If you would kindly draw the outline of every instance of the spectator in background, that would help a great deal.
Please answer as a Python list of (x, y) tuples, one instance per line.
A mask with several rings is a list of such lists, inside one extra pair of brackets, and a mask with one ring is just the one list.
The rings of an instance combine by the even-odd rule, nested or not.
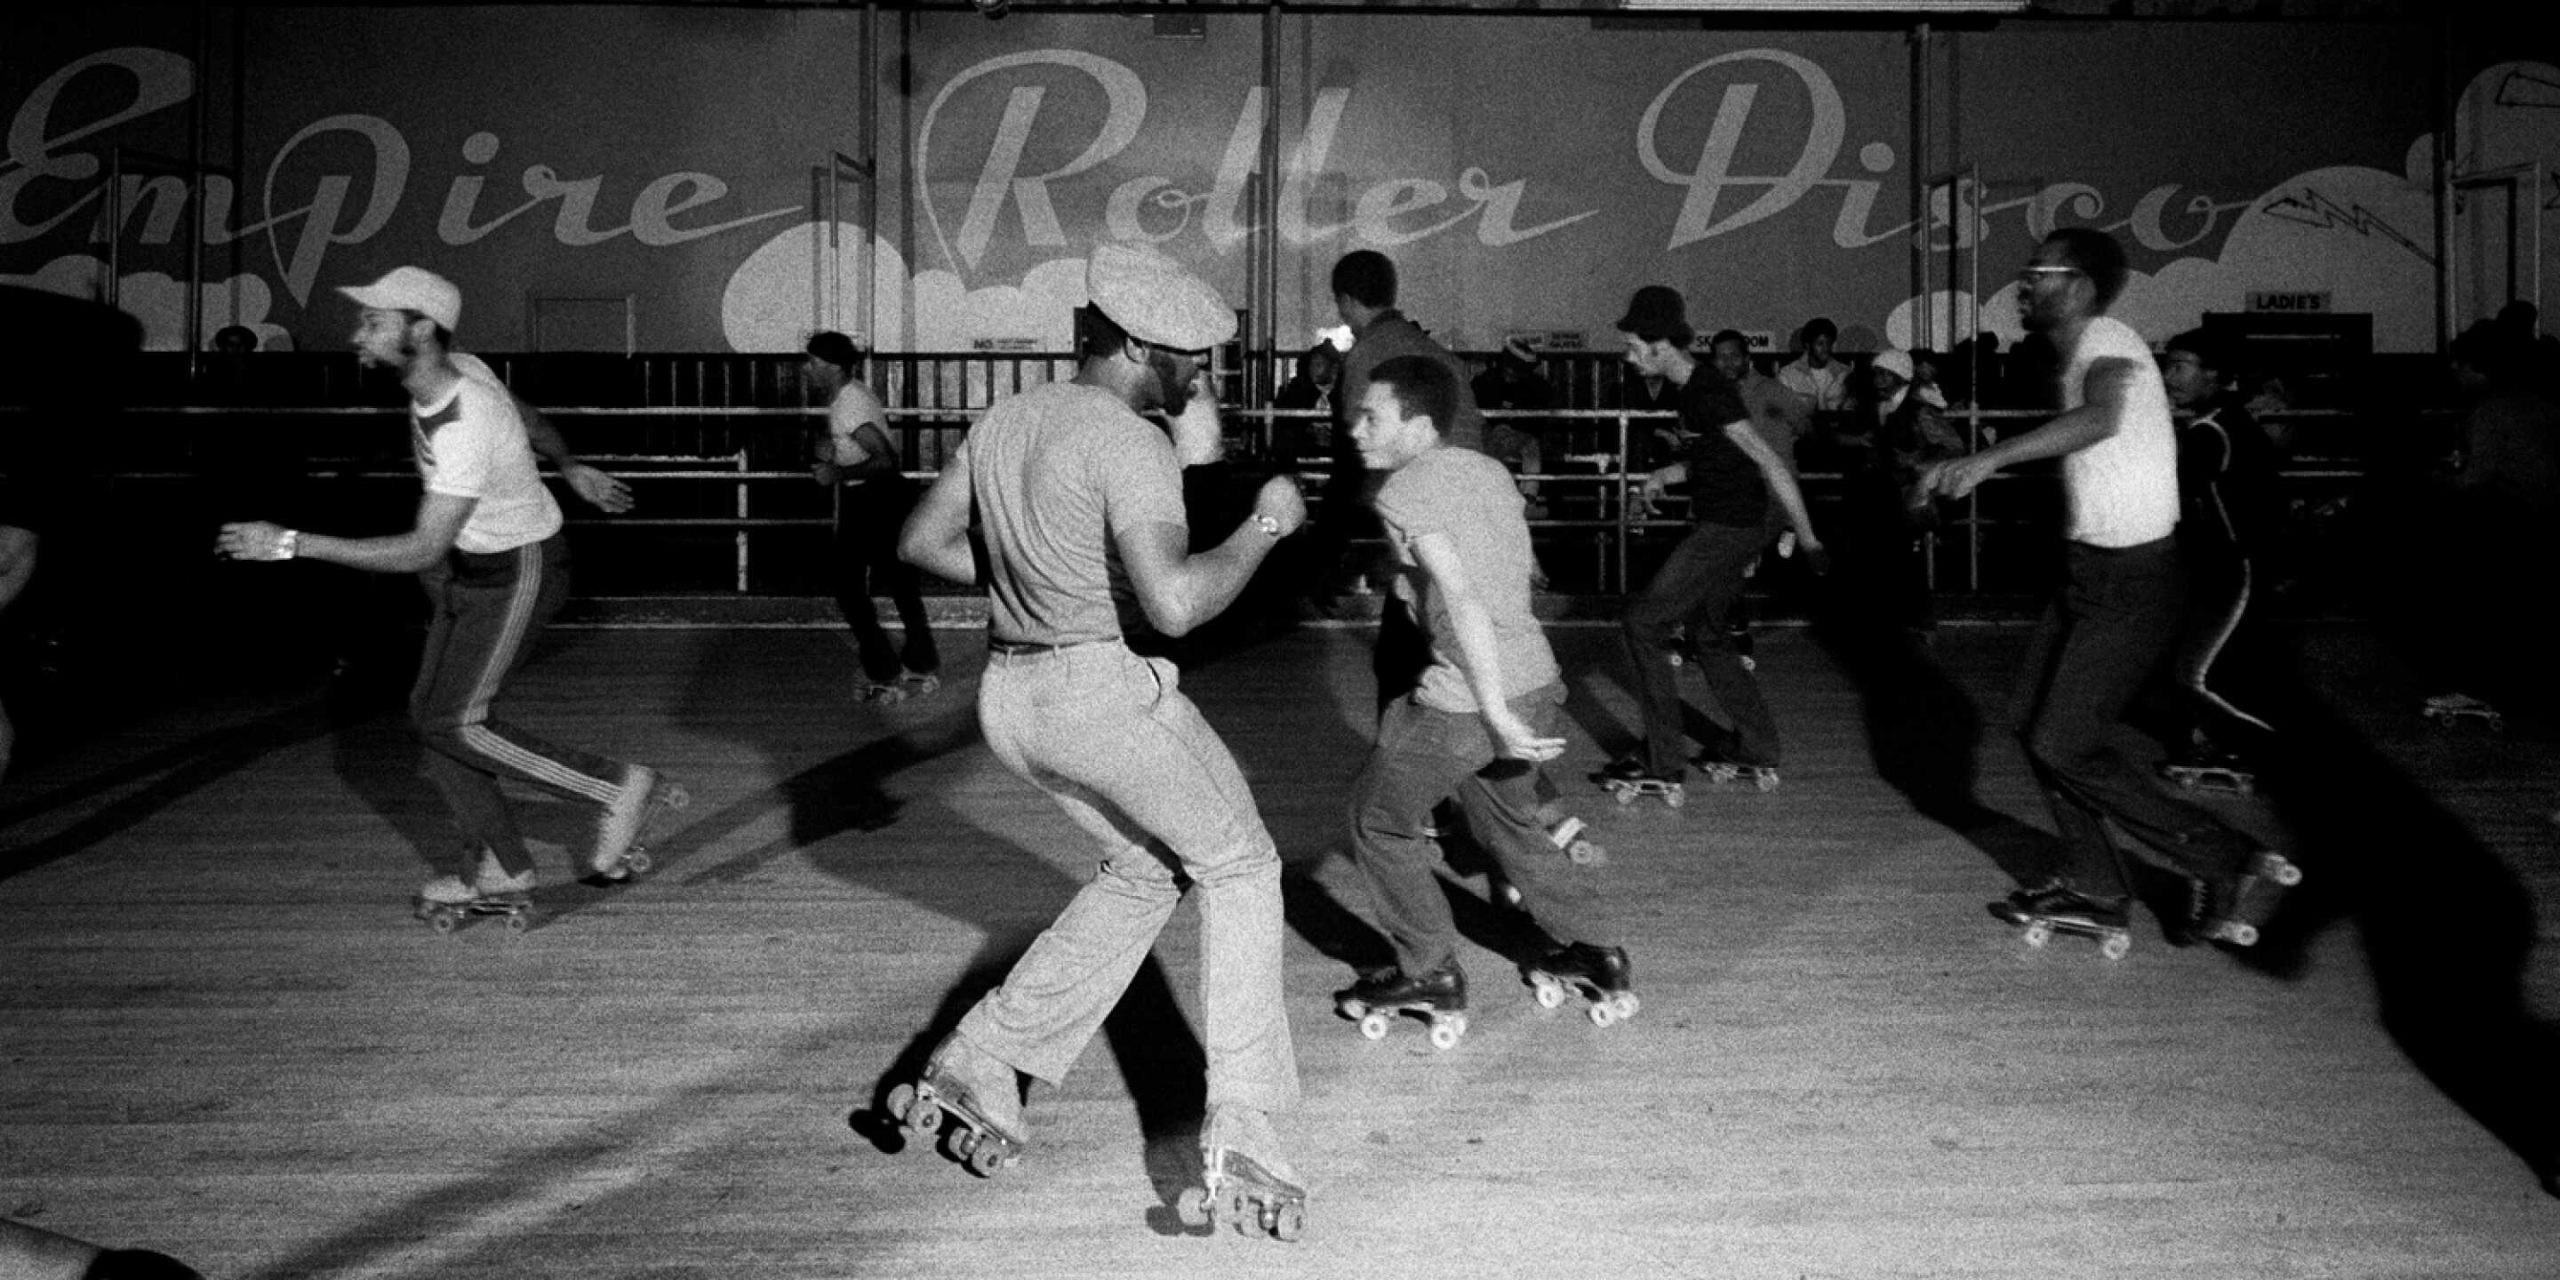
[(2437, 541), (2455, 552), (2430, 559), (2431, 577), (2448, 598), (2427, 614), (2421, 651), (2436, 688), (2426, 705), (2440, 711), (2487, 710), (2491, 694), (2514, 689), (2545, 666), (2540, 610), (2548, 603), (2548, 591), (2519, 586), (2514, 577), (2524, 565), (2544, 573), (2560, 547), (2560, 407), (2531, 387), (2526, 370), (2531, 348), (2493, 322), (2482, 322), (2460, 334), (2451, 350), (2453, 378), (2467, 406), (2459, 456), (2439, 495), (2440, 515), (2429, 524), (2449, 535)]
[(255, 331), (245, 326), (230, 325), (217, 330), (211, 337), (209, 347), (217, 354), (228, 356), (243, 356), (255, 353), (259, 348), (259, 339)]
[[(1479, 409), (1518, 415), (1540, 413), (1556, 408), (1559, 396), (1541, 371), (1537, 354), (1519, 337), (1508, 339), (1488, 367), (1469, 384)], [(1535, 477), (1543, 472), (1545, 421), (1529, 416), (1508, 416), (1486, 419), (1486, 451), (1517, 476)], [(1537, 485), (1532, 480), (1522, 486), (1532, 520), (1545, 516)]]
[(1827, 318), (1817, 317), (1807, 322), (1798, 332), (1799, 358), (1781, 367), (1776, 377), (1785, 385), (1806, 398), (1816, 414), (1833, 414), (1848, 411), (1854, 395), (1848, 365), (1834, 358), (1833, 350), (1838, 336), (1837, 326)]
[(1869, 613), (1865, 622), (1919, 634), (1934, 627), (1923, 551), (1926, 536), (1937, 524), (1936, 506), (1916, 486), (1922, 468), (1966, 452), (1941, 410), (1917, 395), (1916, 364), (1910, 353), (1889, 349), (1873, 357), (1866, 386), (1841, 437), (1845, 489), (1839, 550), (1845, 598)]
[(1275, 418), (1272, 431), (1272, 455), (1280, 460), (1326, 456), (1331, 450), (1334, 436), (1332, 394), (1340, 373), (1343, 354), (1328, 341), (1320, 341), (1303, 353), (1288, 381), (1275, 392), (1273, 408), (1301, 413), (1316, 411), (1322, 416)]

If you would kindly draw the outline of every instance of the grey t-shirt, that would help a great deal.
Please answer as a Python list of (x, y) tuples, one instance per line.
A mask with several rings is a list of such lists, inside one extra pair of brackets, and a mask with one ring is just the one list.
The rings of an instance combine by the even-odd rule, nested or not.
[(1521, 495), (1512, 476), (1500, 462), (1470, 449), (1447, 445), (1429, 451), (1386, 477), (1375, 506), (1418, 600), (1417, 613), (1430, 637), (1433, 662), (1422, 678), (1417, 697), (1427, 707), (1460, 713), (1480, 710), (1461, 663), (1457, 634), (1446, 603), (1419, 569), (1411, 544), (1428, 532), (1444, 533), (1455, 547), (1469, 586), (1490, 617), (1506, 702), (1561, 679), (1550, 645), (1531, 609), (1532, 555)]
[(1033, 644), (1067, 644), (1122, 637), (1124, 617), (1142, 617), (1113, 540), (1115, 530), (1165, 523), (1187, 532), (1178, 464), (1166, 435), (1106, 389), (1055, 382), (998, 401), (969, 433), (971, 485), (990, 560), (990, 634), (999, 640)]

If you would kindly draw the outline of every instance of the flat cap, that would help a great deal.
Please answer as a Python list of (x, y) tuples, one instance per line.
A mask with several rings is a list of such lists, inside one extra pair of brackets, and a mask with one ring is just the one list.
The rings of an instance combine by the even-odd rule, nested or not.
[(1145, 246), (1108, 243), (1098, 246), (1088, 260), (1087, 289), (1093, 304), (1133, 337), (1152, 344), (1183, 351), (1202, 351), (1230, 340), (1237, 330), (1236, 317), (1216, 290), (1156, 250)]
[(1915, 366), (1912, 356), (1904, 350), (1890, 348), (1876, 354), (1871, 361), (1871, 367), (1891, 372), (1906, 382), (1913, 380), (1915, 373)]

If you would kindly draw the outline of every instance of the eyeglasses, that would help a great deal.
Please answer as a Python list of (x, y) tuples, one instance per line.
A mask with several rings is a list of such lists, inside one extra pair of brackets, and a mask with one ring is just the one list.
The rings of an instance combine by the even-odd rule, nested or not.
[(2038, 276), (2049, 276), (2078, 275), (2084, 273), (2078, 268), (2066, 265), (2036, 264), (2022, 268), (2017, 274), (2017, 281), (2022, 284), (2033, 284)]

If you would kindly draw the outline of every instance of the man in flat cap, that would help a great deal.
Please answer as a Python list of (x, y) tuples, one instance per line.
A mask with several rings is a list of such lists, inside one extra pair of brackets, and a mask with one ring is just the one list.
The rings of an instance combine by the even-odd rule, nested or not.
[(1627, 364), (1644, 377), (1659, 377), (1679, 388), (1677, 403), (1689, 444), (1686, 458), (1648, 473), (1642, 499), (1649, 505), (1676, 483), (1689, 487), (1693, 527), (1629, 606), (1622, 623), (1635, 671), (1645, 741), (1633, 752), (1610, 763), (1598, 777), (1614, 791), (1656, 794), (1677, 805), (1682, 797), (1684, 727), (1678, 684), (1676, 633), (1686, 623), (1700, 672), (1729, 724), (1724, 741), (1708, 745), (1695, 762), (1717, 782), (1745, 777), (1765, 791), (1777, 784), (1778, 732), (1756, 682), (1728, 632), (1729, 613), (1765, 540), (1765, 511), (1772, 501), (1780, 506), (1816, 573), (1828, 564), (1792, 472), (1761, 435), (1733, 385), (1689, 351), (1694, 337), (1681, 294), (1666, 285), (1639, 288), (1620, 322)]
[[(452, 349), (462, 298), (454, 284), (424, 269), (402, 266), (370, 285), (340, 289), (362, 309), (352, 342), (362, 363), (395, 369), (409, 393), (413, 451), (425, 490), (411, 531), (369, 538), (338, 537), (250, 521), (223, 525), (217, 550), (247, 560), (317, 559), (373, 572), (420, 574), (433, 614), (410, 711), (428, 749), (421, 770), (446, 801), (457, 829), (458, 868), (429, 881), (418, 893), (421, 910), (443, 925), (456, 912), (479, 909), (521, 915), (535, 880), (534, 865), (498, 781), (519, 778), (602, 809), (586, 870), (616, 880), (646, 867), (635, 857), (645, 824), (656, 811), (682, 805), (684, 792), (651, 769), (549, 742), (491, 715), (492, 704), (569, 595), (562, 510), (540, 479), (532, 437), (516, 402), (483, 363)], [(619, 483), (594, 473), (571, 481), (582, 497), (617, 510), (629, 502)], [(590, 471), (567, 458), (554, 433), (550, 453), (566, 473)]]
[(1191, 555), (1175, 442), (1140, 414), (1161, 410), (1187, 433), (1203, 416), (1184, 413), (1207, 351), (1233, 336), (1234, 315), (1212, 288), (1151, 249), (1106, 244), (1092, 254), (1077, 376), (998, 400), (971, 430), (905, 526), (900, 551), (911, 564), (957, 582), (980, 582), (971, 526), (982, 534), (991, 623), (978, 712), (987, 744), (1006, 766), (1048, 794), (1103, 847), (1098, 873), (1006, 976), (936, 1049), (917, 1083), (892, 1092), (889, 1108), (929, 1141), (947, 1111), (966, 1129), (954, 1145), (983, 1173), (1012, 1162), (1027, 1137), (1017, 1073), (1059, 1082), (1117, 1001), (1190, 882), (1201, 901), (1201, 990), (1209, 1115), (1201, 1136), (1210, 1203), (1237, 1189), (1261, 1202), (1261, 1222), (1288, 1237), (1302, 1220), (1304, 1194), (1278, 1147), (1269, 1115), (1295, 1104), (1299, 1086), (1281, 992), (1282, 918), (1279, 857), (1232, 755), (1179, 688), (1174, 664), (1132, 654), (1125, 637), (1143, 627), (1177, 638), (1225, 610), (1275, 545), (1306, 519), (1294, 478), (1274, 476), (1256, 493), (1251, 514), (1219, 545)]

